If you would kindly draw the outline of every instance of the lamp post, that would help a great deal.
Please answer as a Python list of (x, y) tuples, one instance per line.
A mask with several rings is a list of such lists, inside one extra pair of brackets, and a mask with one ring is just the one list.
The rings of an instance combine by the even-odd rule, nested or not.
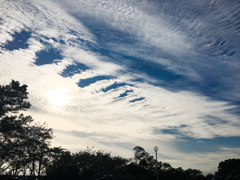
[(156, 146), (152, 149), (155, 151), (156, 155), (156, 168), (157, 180), (158, 180), (158, 166), (157, 155), (157, 151), (160, 149)]

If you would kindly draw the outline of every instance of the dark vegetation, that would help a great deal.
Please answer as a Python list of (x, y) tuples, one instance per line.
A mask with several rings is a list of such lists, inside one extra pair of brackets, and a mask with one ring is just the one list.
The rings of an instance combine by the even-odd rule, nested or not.
[(146, 180), (156, 180), (156, 170), (160, 180), (210, 180), (214, 178), (221, 180), (240, 180), (240, 159), (229, 159), (219, 163), (218, 170), (215, 174), (209, 174), (204, 176), (200, 170), (194, 169), (190, 169), (184, 170), (180, 167), (174, 168), (168, 163), (158, 162), (147, 152), (140, 145), (134, 148), (134, 154), (133, 158), (128, 159), (118, 156), (111, 156), (110, 152), (102, 151), (96, 151), (91, 148), (74, 153), (60, 147), (51, 147), (51, 140), (53, 137), (53, 131), (44, 124), (34, 124), (33, 120), (31, 116), (25, 116), (18, 112), (30, 109), (30, 104), (27, 100), (27, 85), (19, 85), (19, 82), (12, 80), (11, 84), (0, 86), (0, 174), (2, 179), (13, 179), (18, 176), (24, 179), (30, 179), (73, 180), (98, 179), (106, 175), (111, 175), (101, 179), (123, 179)]

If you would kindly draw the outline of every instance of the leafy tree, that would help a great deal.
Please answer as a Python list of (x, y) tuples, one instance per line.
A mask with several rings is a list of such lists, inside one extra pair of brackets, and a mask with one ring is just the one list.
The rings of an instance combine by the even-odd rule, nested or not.
[(38, 176), (39, 176), (43, 174), (47, 165), (48, 165), (49, 159), (49, 155), (51, 152), (50, 144), (51, 145), (50, 141), (53, 137), (53, 133), (51, 128), (49, 129), (47, 128), (45, 124), (41, 125), (39, 124), (35, 124), (27, 129), (26, 134), (26, 136), (24, 140), (26, 142), (24, 143), (26, 150), (25, 148), (25, 153), (27, 157), (29, 162), (28, 166), (30, 171), (30, 175), (34, 175), (34, 177), (36, 172)]
[[(180, 167), (176, 168), (176, 169), (171, 167), (171, 168), (168, 169), (162, 172), (161, 175), (160, 179), (164, 179), (173, 180), (177, 179), (180, 180), (185, 180), (187, 179), (185, 173), (185, 171)], [(165, 163), (163, 164), (167, 164), (169, 163)]]
[(51, 164), (47, 168), (47, 172), (46, 170), (47, 175), (52, 177), (52, 179), (68, 179), (71, 175), (71, 179), (77, 179), (84, 178), (82, 179), (93, 178), (98, 178), (108, 174), (121, 174), (124, 172), (124, 168), (128, 160), (124, 158), (118, 157), (112, 157), (110, 153), (103, 151), (96, 151), (90, 148), (86, 150), (77, 152), (78, 153), (71, 153), (68, 151), (63, 151), (57, 154), (54, 158)]
[(193, 180), (191, 179), (196, 180), (203, 180), (205, 178), (200, 170), (194, 169), (187, 169), (186, 171), (185, 169), (186, 179)]
[(133, 149), (134, 151), (134, 159), (137, 165), (138, 165), (146, 169), (152, 170), (152, 168), (153, 170), (156, 164), (156, 160), (154, 160), (153, 156), (150, 156), (150, 154), (144, 150), (145, 149), (139, 146), (137, 146)]
[(222, 180), (239, 180), (240, 178), (240, 159), (227, 159), (229, 160), (221, 161), (218, 166), (218, 170), (216, 174), (217, 175), (217, 179)]
[(177, 168), (172, 170), (175, 172), (172, 174), (175, 174), (171, 176), (174, 176), (175, 179), (181, 180), (185, 180), (186, 179), (184, 170), (180, 167)]
[(0, 166), (2, 171), (10, 170), (8, 171), (14, 173), (12, 174), (17, 174), (21, 168), (24, 156), (22, 149), (22, 141), (23, 135), (25, 131), (24, 129), (33, 121), (31, 116), (24, 116), (22, 113), (18, 116), (11, 114), (16, 113), (22, 110), (26, 110), (30, 107), (30, 103), (26, 101), (27, 97), (27, 86), (25, 85), (20, 86), (19, 82), (13, 80), (10, 84), (4, 86), (0, 85)]
[(8, 113), (10, 112), (15, 113), (19, 112), (21, 110), (26, 110), (30, 108), (30, 103), (26, 101), (28, 93), (27, 90), (27, 85), (24, 85), (20, 86), (20, 83), (17, 81), (12, 80), (12, 82), (8, 85), (0, 85), (0, 117), (4, 116)]
[(48, 161), (48, 155), (50, 144), (50, 139), (52, 139), (53, 135), (52, 129), (48, 129), (45, 125), (40, 125), (38, 124), (32, 125), (33, 120), (31, 116), (24, 116), (23, 114), (13, 115), (20, 112), (18, 111), (26, 110), (30, 107), (30, 103), (26, 101), (28, 97), (27, 85), (22, 85), (22, 87), (18, 81), (11, 80), (13, 81), (8, 85), (0, 86), (0, 167), (2, 172), (6, 174), (10, 174), (17, 175), (21, 172), (25, 175), (28, 169), (31, 175), (35, 175), (35, 171), (39, 175), (41, 174), (44, 168), (44, 164)]
[(208, 173), (205, 177), (206, 180), (211, 180), (216, 177), (214, 176), (216, 175), (211, 174), (213, 173)]
[(114, 157), (113, 158), (109, 152), (101, 151), (102, 150), (96, 151), (90, 148), (86, 149), (88, 150), (78, 152), (78, 153), (73, 154), (75, 162), (80, 170), (80, 175), (85, 178), (92, 178), (101, 177), (107, 174), (117, 174), (123, 172), (124, 167), (128, 161), (127, 159), (119, 157), (120, 156)]
[(127, 165), (128, 174), (132, 177), (138, 179), (151, 179), (156, 178), (156, 167), (158, 167), (158, 171), (159, 171), (161, 166), (161, 162), (156, 162), (156, 160), (147, 152), (143, 148), (139, 146), (136, 146), (133, 148), (134, 152), (134, 162), (131, 163)]
[(79, 170), (75, 164), (74, 163), (74, 158), (71, 153), (72, 152), (59, 148), (54, 148), (53, 154), (52, 159), (53, 157), (53, 161), (46, 167), (46, 174), (52, 179), (56, 179), (61, 180), (70, 179), (75, 180), (73, 179), (78, 179), (79, 175)]

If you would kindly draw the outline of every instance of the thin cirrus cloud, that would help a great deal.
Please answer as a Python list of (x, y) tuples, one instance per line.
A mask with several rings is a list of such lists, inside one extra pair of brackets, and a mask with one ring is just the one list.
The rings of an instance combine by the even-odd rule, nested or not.
[(196, 168), (206, 172), (213, 172), (221, 160), (239, 156), (239, 102), (239, 41), (239, 16), (236, 2), (226, 3), (222, 1), (201, 2), (197, 1), (177, 1), (173, 2), (165, 1), (81, 1), (75, 0), (70, 2), (58, 0), (39, 2), (13, 1), (1, 1), (0, 38), (0, 70), (0, 84), (8, 84), (12, 78), (28, 85), (29, 97), (32, 106), (29, 112), (35, 120), (48, 123), (54, 130), (56, 137), (53, 141), (53, 145), (60, 145), (70, 150), (77, 151), (87, 146), (95, 146), (129, 158), (135, 145), (142, 146), (151, 153), (153, 145), (157, 145), (161, 148), (160, 156), (163, 161), (169, 162), (174, 166), (181, 166), (185, 168)]

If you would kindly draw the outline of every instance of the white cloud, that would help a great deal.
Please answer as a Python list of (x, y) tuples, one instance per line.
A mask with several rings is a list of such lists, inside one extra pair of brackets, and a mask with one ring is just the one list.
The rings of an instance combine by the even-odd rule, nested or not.
[(82, 1), (76, 0), (69, 3), (64, 2), (66, 1), (55, 1), (61, 4), (65, 7), (68, 8), (69, 12), (78, 16), (94, 17), (107, 24), (111, 27), (131, 35), (133, 39), (136, 39), (147, 46), (147, 45), (151, 45), (170, 52), (173, 53), (181, 53), (181, 51), (186, 52), (191, 50), (191, 43), (187, 39), (186, 35), (176, 29), (172, 24), (168, 22), (168, 18), (163, 14), (156, 16), (149, 14), (149, 12), (146, 12), (141, 9), (141, 5), (147, 5), (143, 2), (139, 2), (131, 1), (133, 2), (119, 1)]

